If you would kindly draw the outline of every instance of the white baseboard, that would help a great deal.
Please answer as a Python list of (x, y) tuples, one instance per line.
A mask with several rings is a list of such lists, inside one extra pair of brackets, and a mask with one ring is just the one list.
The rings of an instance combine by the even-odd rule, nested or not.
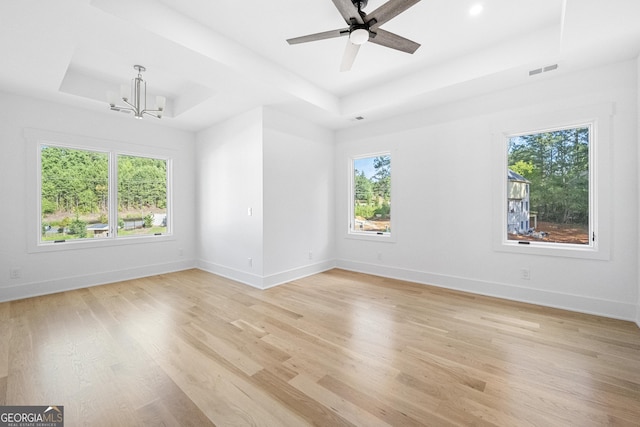
[(207, 272), (239, 282), (253, 287), (259, 289), (263, 289), (262, 284), (262, 277), (251, 273), (249, 273), (200, 259), (197, 262), (197, 268)]
[(259, 289), (265, 289), (335, 268), (370, 274), (477, 294), (608, 317), (635, 322), (640, 329), (640, 310), (637, 305), (528, 288), (455, 276), (436, 274), (426, 272), (346, 260), (328, 260), (263, 277), (202, 260), (186, 260), (173, 263), (143, 266), (125, 270), (118, 270), (80, 276), (73, 276), (47, 281), (19, 284), (0, 288), (0, 302), (4, 302), (122, 281), (196, 268), (240, 282)]
[(305, 277), (335, 268), (335, 260), (324, 261), (312, 264), (266, 276), (261, 276), (245, 272), (203, 260), (199, 260), (197, 264), (200, 269), (259, 289), (267, 289), (287, 282)]
[(125, 280), (129, 280), (190, 269), (196, 267), (194, 260), (185, 260), (177, 262), (143, 266), (130, 269), (109, 271), (89, 275), (73, 276), (38, 282), (25, 283), (8, 286), (0, 288), (0, 302), (4, 302), (73, 290), (116, 282)]
[(438, 274), (346, 260), (338, 260), (336, 264), (337, 268), (423, 284), (488, 296), (590, 314), (629, 321), (636, 321), (640, 328), (640, 319), (637, 318), (635, 305), (619, 302), (522, 287), (514, 285), (484, 281), (454, 276)]
[(280, 285), (292, 281), (330, 270), (336, 267), (336, 260), (328, 260), (285, 271), (264, 277), (263, 282), (263, 289), (265, 289)]

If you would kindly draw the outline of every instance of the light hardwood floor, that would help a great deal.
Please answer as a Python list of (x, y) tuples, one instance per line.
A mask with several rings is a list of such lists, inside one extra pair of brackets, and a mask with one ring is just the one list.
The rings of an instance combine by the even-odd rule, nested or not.
[(335, 269), (262, 292), (198, 270), (192, 270), (0, 304), (0, 405), (64, 405), (67, 426), (246, 425), (279, 426), (327, 425), (394, 426), (428, 425), (437, 426), (461, 425), (542, 426), (640, 425), (640, 329), (632, 323), (500, 300)]

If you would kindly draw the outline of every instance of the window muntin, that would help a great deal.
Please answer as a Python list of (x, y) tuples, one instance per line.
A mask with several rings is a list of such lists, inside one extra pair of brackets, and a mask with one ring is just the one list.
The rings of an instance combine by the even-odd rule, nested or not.
[(114, 152), (59, 145), (52, 143), (38, 143), (38, 165), (40, 222), (39, 245), (48, 245), (54, 243), (91, 241), (102, 242), (119, 238), (154, 236), (170, 234), (170, 211), (169, 180), (171, 164), (170, 159), (119, 154)]
[(517, 244), (549, 244), (565, 246), (593, 247), (595, 239), (595, 233), (593, 229), (593, 191), (591, 159), (593, 132), (592, 123), (507, 136), (506, 211), (506, 232), (507, 240)]
[(167, 160), (127, 155), (117, 155), (118, 171), (118, 219), (117, 236), (133, 236), (163, 234), (167, 232)]
[(353, 158), (351, 164), (351, 182), (352, 180), (350, 203), (350, 225), (349, 230), (350, 234), (381, 236), (391, 236), (391, 153), (380, 153), (376, 154)]

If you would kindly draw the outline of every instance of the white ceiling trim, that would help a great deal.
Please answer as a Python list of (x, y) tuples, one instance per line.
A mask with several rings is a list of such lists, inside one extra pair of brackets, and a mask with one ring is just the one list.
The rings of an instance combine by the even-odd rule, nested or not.
[(164, 38), (188, 48), (234, 70), (255, 84), (274, 86), (293, 96), (332, 112), (339, 113), (339, 101), (337, 97), (321, 89), (295, 74), (262, 57), (233, 41), (159, 3), (149, 0), (138, 0), (134, 2), (123, 0), (92, 0), (91, 4), (97, 8), (129, 22), (139, 28), (143, 28)]

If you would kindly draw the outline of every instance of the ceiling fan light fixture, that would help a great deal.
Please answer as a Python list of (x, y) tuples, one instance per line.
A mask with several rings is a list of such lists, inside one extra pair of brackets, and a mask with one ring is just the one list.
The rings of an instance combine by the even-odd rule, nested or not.
[(353, 30), (352, 30), (349, 35), (349, 39), (351, 43), (357, 45), (361, 45), (365, 43), (369, 40), (369, 31), (365, 28), (357, 28)]

